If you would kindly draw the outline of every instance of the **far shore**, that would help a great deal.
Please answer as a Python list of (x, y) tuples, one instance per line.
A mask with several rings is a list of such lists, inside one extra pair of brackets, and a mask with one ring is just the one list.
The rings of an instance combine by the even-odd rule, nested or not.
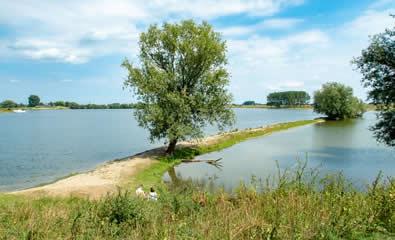
[[(171, 162), (160, 161), (161, 158), (165, 157), (165, 147), (159, 147), (121, 159), (112, 160), (99, 166), (93, 170), (64, 177), (54, 182), (44, 185), (23, 190), (8, 192), (8, 194), (24, 195), (31, 197), (53, 196), (60, 197), (76, 196), (97, 199), (108, 194), (114, 193), (119, 188), (132, 190), (139, 184), (159, 184), (163, 175), (169, 167), (179, 164), (181, 161), (176, 159)], [(223, 133), (187, 142), (178, 143), (178, 149), (191, 148), (200, 149), (199, 154), (202, 154), (223, 149), (251, 138), (267, 135), (274, 132), (305, 125), (319, 123), (325, 121), (322, 119), (316, 119), (274, 124), (257, 128), (253, 128)]]
[(15, 110), (25, 110), (29, 111), (46, 110), (65, 110), (70, 108), (64, 107), (59, 107), (61, 106), (56, 107), (44, 106), (38, 106), (36, 107), (25, 107), (7, 108), (0, 108), (0, 113), (14, 112), (12, 111)]

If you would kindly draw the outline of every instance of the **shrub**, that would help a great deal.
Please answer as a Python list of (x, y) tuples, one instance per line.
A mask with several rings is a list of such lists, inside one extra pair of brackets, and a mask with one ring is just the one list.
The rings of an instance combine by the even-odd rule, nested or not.
[(353, 92), (352, 88), (339, 83), (333, 82), (323, 84), (322, 88), (314, 93), (314, 112), (325, 114), (330, 119), (339, 119), (354, 118), (362, 116), (365, 111), (365, 107), (362, 101), (357, 98), (353, 96)]
[(103, 199), (98, 206), (98, 210), (97, 214), (99, 218), (99, 220), (117, 224), (125, 223), (125, 222), (134, 226), (143, 223), (144, 219), (144, 216), (142, 212), (141, 207), (137, 199), (132, 197), (127, 191), (123, 193), (119, 190), (117, 195), (113, 196), (108, 196)]

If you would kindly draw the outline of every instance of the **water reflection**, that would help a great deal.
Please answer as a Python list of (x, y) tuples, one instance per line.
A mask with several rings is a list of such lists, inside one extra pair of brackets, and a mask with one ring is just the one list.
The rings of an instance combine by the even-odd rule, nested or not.
[[(346, 177), (361, 185), (366, 184), (374, 180), (381, 169), (386, 176), (395, 176), (395, 150), (377, 143), (368, 127), (375, 122), (375, 116), (373, 112), (369, 112), (361, 119), (336, 122), (327, 122), (319, 124), (306, 126), (272, 134), (268, 136), (250, 140), (221, 151), (199, 156), (200, 159), (214, 159), (222, 157), (223, 168), (219, 170), (205, 164), (182, 164), (176, 167), (175, 172), (180, 176), (197, 180), (217, 176), (216, 184), (231, 188), (236, 186), (242, 181), (248, 182), (253, 174), (263, 179), (276, 173), (276, 160), (281, 169), (292, 168), (300, 160), (307, 160), (309, 168), (320, 166), (320, 170), (323, 174), (342, 171)], [(163, 179), (169, 180), (167, 173)]]

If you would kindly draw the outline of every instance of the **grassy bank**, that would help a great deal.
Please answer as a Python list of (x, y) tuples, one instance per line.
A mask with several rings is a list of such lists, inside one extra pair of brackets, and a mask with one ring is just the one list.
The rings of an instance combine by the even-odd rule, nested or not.
[(300, 168), (295, 170), (281, 174), (273, 181), (253, 182), (252, 186), (247, 187), (242, 185), (231, 194), (220, 190), (209, 192), (200, 186), (190, 182), (183, 182), (158, 189), (160, 196), (157, 202), (138, 199), (132, 194), (124, 192), (95, 201), (77, 198), (58, 199), (54, 198), (42, 198), (34, 200), (11, 196), (0, 196), (0, 239), (393, 239), (395, 230), (395, 184), (393, 180), (385, 182), (379, 180), (372, 184), (366, 192), (357, 191), (340, 174), (318, 178), (311, 172), (305, 172)]
[(232, 107), (235, 108), (255, 108), (272, 109), (311, 109), (314, 108), (310, 105), (302, 105), (282, 106), (277, 106), (262, 104), (249, 105), (233, 104)]
[(249, 139), (292, 128), (324, 121), (320, 119), (314, 120), (304, 120), (284, 123), (274, 124), (264, 128), (249, 129), (224, 133), (208, 143), (204, 142), (200, 142), (193, 146), (182, 146), (177, 148), (175, 153), (171, 156), (163, 157), (158, 158), (157, 162), (153, 164), (148, 168), (141, 171), (134, 177), (122, 185), (126, 187), (135, 187), (140, 184), (147, 186), (154, 186), (160, 184), (163, 174), (170, 168), (180, 163), (184, 159), (191, 159), (196, 156), (221, 150), (232, 146), (236, 144)]
[(0, 109), (0, 113), (5, 113), (12, 112), (12, 110), (11, 109), (1, 108)]
[(13, 110), (21, 109), (24, 110), (28, 111), (45, 110), (61, 110), (68, 109), (70, 108), (58, 106), (54, 107), (46, 107), (38, 106), (36, 107), (27, 107), (9, 108), (0, 108), (0, 113), (3, 112), (13, 112)]

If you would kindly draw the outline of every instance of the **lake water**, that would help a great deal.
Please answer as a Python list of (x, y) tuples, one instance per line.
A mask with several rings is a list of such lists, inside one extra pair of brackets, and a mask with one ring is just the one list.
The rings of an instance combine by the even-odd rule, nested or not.
[[(24, 113), (4, 113), (0, 115), (0, 191), (13, 190), (30, 187), (53, 180), (71, 173), (83, 171), (91, 169), (103, 162), (132, 155), (163, 144), (163, 142), (149, 143), (147, 131), (139, 127), (132, 114), (132, 110), (57, 110), (55, 111), (32, 111)], [(240, 129), (260, 126), (274, 123), (307, 119), (312, 119), (318, 116), (310, 110), (287, 110), (281, 109), (277, 110), (261, 109), (235, 109), (237, 121), (234, 127)], [(209, 127), (204, 131), (209, 135), (217, 132), (214, 127)]]
[[(377, 143), (373, 137), (372, 132), (368, 129), (376, 120), (375, 113), (367, 112), (362, 119), (333, 122), (328, 122), (296, 128), (249, 140), (220, 151), (200, 156), (197, 159), (215, 159), (222, 158), (223, 167), (219, 169), (205, 163), (195, 163), (181, 164), (170, 172), (172, 177), (177, 176), (181, 179), (191, 179), (200, 181), (210, 179), (216, 186), (223, 186), (228, 190), (239, 185), (241, 181), (250, 182), (252, 176), (262, 179), (276, 175), (277, 169), (276, 160), (281, 170), (295, 167), (299, 160), (303, 162), (307, 159), (308, 166), (312, 168), (318, 167), (322, 174), (341, 171), (346, 177), (361, 187), (373, 181), (379, 172), (383, 171), (384, 176), (395, 176), (395, 150)], [(169, 182), (171, 177), (167, 173), (163, 178)]]

